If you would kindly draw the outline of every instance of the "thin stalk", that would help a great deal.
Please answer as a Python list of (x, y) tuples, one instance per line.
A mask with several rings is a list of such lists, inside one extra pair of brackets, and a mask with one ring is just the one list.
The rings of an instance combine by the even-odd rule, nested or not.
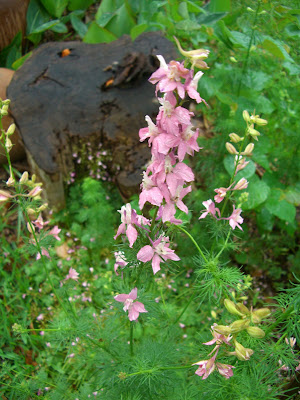
[(196, 293), (194, 293), (190, 298), (180, 315), (179, 315), (173, 323), (172, 326), (176, 324), (180, 319), (187, 309), (196, 296)]
[(139, 371), (140, 372), (132, 373), (125, 376), (128, 377), (142, 374), (151, 373), (158, 371), (165, 370), (171, 370), (184, 369), (191, 368), (190, 364), (189, 366), (175, 366), (159, 367), (151, 369)]
[(255, 28), (257, 18), (259, 9), (261, 4), (261, 0), (259, 0), (257, 6), (255, 14), (253, 23), (251, 36), (247, 50), (246, 57), (243, 66), (242, 75), (240, 79), (239, 84), (237, 91), (237, 96), (241, 95), (240, 94), (241, 87), (243, 78), (244, 75), (247, 67), (250, 54), (251, 47), (253, 42), (255, 30), (254, 28)]
[(218, 254), (217, 254), (216, 258), (218, 259), (222, 253), (225, 249), (227, 245), (230, 235), (231, 231), (229, 230), (224, 244), (222, 248)]
[(131, 321), (130, 326), (130, 355), (132, 356), (134, 355), (133, 346), (133, 324)]
[(190, 233), (180, 226), (179, 225), (175, 225), (177, 229), (178, 228), (179, 229), (187, 235), (191, 240), (194, 244), (201, 256), (204, 260), (206, 262), (208, 261), (203, 252), (195, 240)]

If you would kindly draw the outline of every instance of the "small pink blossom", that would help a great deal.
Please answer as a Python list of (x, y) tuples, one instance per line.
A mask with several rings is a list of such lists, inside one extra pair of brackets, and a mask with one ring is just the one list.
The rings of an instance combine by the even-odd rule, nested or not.
[(233, 206), (233, 212), (229, 218), (225, 218), (230, 221), (229, 222), (229, 223), (232, 228), (232, 229), (236, 229), (234, 228), (237, 227), (241, 230), (243, 230), (241, 226), (239, 224), (243, 223), (243, 219), (240, 215), (242, 211), (240, 208), (236, 209), (235, 208), (234, 204)]
[(197, 89), (198, 87), (198, 83), (203, 74), (204, 73), (200, 71), (196, 73), (194, 77), (193, 76), (193, 71), (190, 71), (190, 78), (186, 81), (185, 86), (185, 88), (190, 98), (194, 99), (198, 103), (202, 102), (202, 101), (206, 104), (205, 100), (201, 98), (199, 93)]
[(58, 235), (61, 231), (62, 230), (57, 227), (59, 226), (54, 226), (48, 233), (48, 234), (53, 236), (56, 240), (60, 241), (61, 240), (59, 236)]
[(37, 319), (36, 317), (37, 321), (40, 321), (44, 319), (44, 315), (43, 314), (39, 314), (41, 315), (38, 315)]
[(220, 211), (217, 207), (216, 209), (214, 202), (210, 199), (206, 201), (205, 201), (202, 203), (205, 207), (207, 211), (202, 211), (202, 215), (198, 218), (201, 219), (205, 218), (208, 214), (210, 214), (215, 218), (217, 218), (216, 215), (217, 212), (220, 218)]
[(45, 225), (49, 224), (49, 221), (43, 221), (42, 215), (39, 215), (39, 216), (36, 220), (32, 222), (37, 228), (42, 229), (43, 229)]
[(151, 239), (152, 246), (148, 245), (141, 248), (137, 255), (138, 260), (145, 262), (152, 260), (152, 265), (153, 273), (156, 274), (160, 269), (160, 263), (165, 261), (169, 259), (176, 261), (181, 260), (174, 252), (174, 251), (169, 248), (170, 243), (169, 242), (169, 238), (161, 236), (153, 242)]
[(114, 265), (114, 270), (117, 276), (119, 275), (117, 271), (119, 267), (123, 268), (129, 263), (127, 262), (126, 262), (124, 253), (122, 252), (116, 252), (114, 253), (116, 262)]
[(41, 248), (41, 253), (40, 255), (40, 251), (38, 254), (37, 252), (36, 260), (37, 260), (41, 259), (41, 255), (42, 255), (45, 256), (50, 259), (50, 257), (49, 253), (45, 248)]
[(70, 268), (68, 273), (65, 279), (65, 280), (72, 279), (76, 281), (78, 281), (79, 274), (75, 269), (71, 268)]
[(242, 190), (247, 188), (248, 187), (248, 183), (249, 183), (245, 178), (241, 178), (238, 182), (233, 188), (233, 190)]
[(222, 202), (225, 197), (227, 193), (230, 189), (230, 187), (226, 188), (223, 187), (219, 188), (218, 188), (214, 190), (214, 191), (218, 194), (214, 196), (214, 200), (218, 203)]
[(139, 316), (139, 313), (146, 313), (148, 312), (145, 308), (143, 304), (141, 302), (135, 301), (137, 298), (137, 288), (133, 288), (129, 294), (120, 294), (114, 297), (115, 300), (119, 302), (123, 302), (124, 304), (123, 310), (128, 312), (128, 317), (130, 321), (136, 320)]

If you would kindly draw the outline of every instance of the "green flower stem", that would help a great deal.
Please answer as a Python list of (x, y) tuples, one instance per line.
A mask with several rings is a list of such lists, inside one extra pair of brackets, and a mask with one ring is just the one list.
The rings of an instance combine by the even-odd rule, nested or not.
[(164, 370), (171, 370), (184, 369), (191, 368), (190, 364), (189, 366), (176, 366), (158, 367), (146, 370), (139, 371), (134, 373), (128, 374), (125, 376), (127, 377), (144, 374), (151, 373)]
[(156, 218), (158, 211), (158, 207), (157, 207), (154, 213), (151, 224), (150, 231), (150, 235), (151, 235), (155, 225)]
[(225, 249), (227, 245), (231, 232), (231, 230), (229, 230), (224, 244), (223, 245), (222, 249), (220, 251), (217, 255), (216, 258), (218, 259), (222, 253)]
[(183, 310), (173, 323), (172, 326), (176, 324), (181, 318), (182, 316), (185, 312), (189, 306), (196, 296), (198, 294), (194, 293), (190, 298)]
[(259, 0), (257, 4), (257, 6), (253, 22), (251, 37), (249, 43), (245, 60), (243, 66), (242, 74), (239, 84), (237, 92), (237, 96), (239, 96), (244, 75), (247, 67), (250, 54), (251, 47), (253, 42), (255, 30), (255, 27), (257, 19), (259, 9), (261, 4), (261, 0)]
[(134, 355), (133, 346), (133, 322), (130, 322), (130, 355), (132, 356)]
[(179, 225), (175, 225), (176, 229), (177, 228), (186, 234), (191, 240), (194, 244), (201, 256), (204, 260), (205, 262), (209, 262), (208, 261), (201, 249), (195, 240), (190, 233), (180, 226)]
[[(31, 221), (29, 217), (26, 209), (21, 200), (21, 206), (24, 214), (30, 226), (31, 232), (34, 238), (34, 239), (36, 246), (41, 258), (43, 267), (46, 274), (48, 280), (52, 288), (53, 292), (57, 298), (58, 301), (64, 311), (67, 317), (68, 315), (69, 317), (69, 312), (66, 308), (63, 302), (57, 292), (54, 285), (51, 277), (45, 263), (44, 257), (42, 254), (42, 250), (35, 233), (34, 228)], [(70, 304), (70, 308), (75, 318), (79, 318), (78, 317), (75, 311), (71, 305)]]

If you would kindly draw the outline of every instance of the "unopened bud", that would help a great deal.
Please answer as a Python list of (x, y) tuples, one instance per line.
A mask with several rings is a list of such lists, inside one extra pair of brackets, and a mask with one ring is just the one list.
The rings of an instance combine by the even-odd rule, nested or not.
[(13, 178), (10, 176), (6, 183), (7, 186), (9, 187), (13, 186), (15, 182), (14, 178)]
[(230, 139), (233, 143), (237, 143), (243, 140), (243, 137), (241, 137), (235, 133), (230, 133), (229, 135)]
[(31, 233), (35, 232), (35, 228), (31, 223), (27, 222), (27, 228), (30, 233)]
[(244, 316), (242, 315), (244, 314), (239, 311), (238, 310), (235, 304), (235, 303), (228, 299), (225, 299), (224, 302), (224, 304), (229, 313), (239, 316)]
[(250, 116), (247, 110), (244, 110), (243, 113), (243, 118), (246, 122), (250, 122)]
[(28, 208), (27, 211), (27, 213), (30, 219), (35, 219), (37, 214), (35, 210), (31, 208)]
[(9, 200), (11, 197), (12, 199), (12, 195), (9, 192), (4, 190), (0, 190), (0, 202), (3, 202)]
[(248, 182), (245, 178), (241, 178), (238, 182), (234, 187), (233, 190), (242, 190), (247, 188), (248, 186)]
[(33, 198), (41, 194), (42, 190), (42, 188), (38, 186), (37, 186), (29, 192), (27, 196), (29, 197), (33, 197)]
[(5, 142), (5, 146), (8, 152), (10, 152), (11, 148), (12, 150), (13, 145), (10, 139), (7, 137)]
[(262, 319), (268, 317), (271, 313), (270, 309), (268, 308), (260, 308), (262, 309), (257, 309), (252, 313), (256, 315)]
[(8, 115), (8, 105), (4, 104), (1, 109), (0, 112), (2, 116), (4, 116)]
[(20, 184), (26, 184), (28, 181), (28, 173), (26, 170), (22, 175), (19, 181)]
[(241, 303), (237, 303), (236, 306), (239, 311), (245, 315), (249, 315), (250, 314), (249, 310), (244, 304), (240, 302)]
[(227, 150), (229, 153), (234, 155), (238, 154), (237, 150), (235, 148), (231, 143), (228, 142), (227, 141), (225, 146)]
[(6, 99), (2, 101), (2, 104), (8, 106), (9, 106), (10, 102), (10, 99)]
[(215, 319), (217, 318), (217, 315), (215, 311), (213, 309), (211, 312), (212, 317)]
[(256, 118), (256, 119), (255, 123), (260, 126), (263, 126), (267, 124), (268, 122), (267, 120), (260, 118)]
[(244, 151), (245, 152), (240, 153), (243, 155), (244, 155), (248, 156), (251, 155), (254, 148), (254, 144), (253, 143), (249, 143), (246, 147)]
[(265, 332), (261, 329), (259, 327), (249, 326), (247, 329), (247, 333), (252, 337), (259, 339), (263, 338), (265, 336)]
[(16, 126), (13, 122), (13, 124), (11, 124), (6, 132), (7, 137), (8, 136), (12, 135), (15, 131)]
[(255, 129), (251, 127), (249, 127), (247, 131), (248, 134), (256, 140), (258, 140), (257, 137), (260, 136), (260, 132)]
[(39, 213), (45, 210), (46, 208), (47, 210), (48, 204), (49, 203), (45, 203), (39, 207), (37, 211)]
[(231, 56), (230, 58), (229, 56), (230, 61), (235, 62), (233, 63), (237, 63), (238, 62), (235, 57)]
[(222, 334), (226, 336), (230, 335), (231, 331), (230, 327), (229, 326), (219, 325), (215, 324), (217, 325), (214, 325), (213, 330), (218, 333)]
[(251, 356), (254, 352), (252, 349), (246, 348), (236, 341), (234, 342), (236, 355), (238, 359), (244, 361), (249, 360)]
[(236, 333), (246, 329), (248, 326), (250, 322), (247, 320), (238, 320), (236, 321), (235, 321), (230, 325), (231, 333)]

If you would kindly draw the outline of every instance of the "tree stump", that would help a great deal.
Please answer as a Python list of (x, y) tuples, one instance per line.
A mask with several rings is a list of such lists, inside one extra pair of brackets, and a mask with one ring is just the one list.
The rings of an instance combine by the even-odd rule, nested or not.
[(158, 110), (158, 103), (155, 97), (155, 87), (148, 82), (148, 78), (159, 65), (156, 55), (163, 54), (167, 61), (178, 56), (173, 44), (156, 31), (140, 35), (133, 43), (129, 36), (124, 36), (118, 40), (108, 44), (88, 44), (80, 42), (57, 42), (41, 45), (15, 74), (8, 88), (8, 96), (11, 100), (11, 110), (22, 137), (32, 171), (43, 181), (47, 199), (50, 205), (60, 209), (64, 204), (64, 194), (63, 181), (75, 167), (72, 154), (88, 142), (96, 148), (98, 143), (102, 143), (102, 148), (111, 152), (112, 162), (110, 167), (117, 165), (121, 167), (113, 178), (125, 198), (136, 192), (141, 180), (141, 169), (151, 157), (146, 143), (140, 143), (138, 133), (140, 128), (146, 126), (145, 115), (154, 117)]

